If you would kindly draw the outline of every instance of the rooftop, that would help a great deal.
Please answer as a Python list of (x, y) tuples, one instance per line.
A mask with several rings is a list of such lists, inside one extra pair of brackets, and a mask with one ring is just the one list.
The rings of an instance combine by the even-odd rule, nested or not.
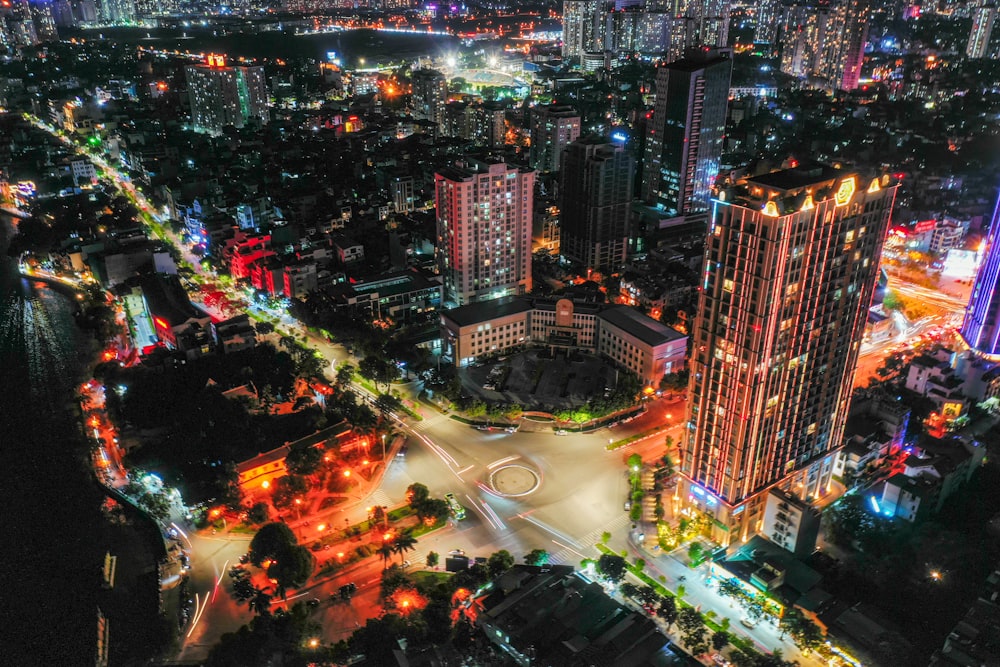
[(628, 306), (613, 306), (600, 313), (598, 317), (634, 336), (643, 342), (654, 347), (663, 344), (684, 339), (684, 335), (674, 329), (659, 322)]
[(528, 300), (515, 297), (502, 298), (470, 304), (442, 312), (442, 317), (451, 321), (461, 327), (468, 326), (496, 318), (522, 313), (532, 309), (532, 304)]
[(843, 170), (821, 163), (813, 162), (792, 168), (760, 175), (747, 179), (748, 183), (759, 185), (763, 187), (785, 191), (802, 188), (813, 185), (819, 185), (849, 174)]

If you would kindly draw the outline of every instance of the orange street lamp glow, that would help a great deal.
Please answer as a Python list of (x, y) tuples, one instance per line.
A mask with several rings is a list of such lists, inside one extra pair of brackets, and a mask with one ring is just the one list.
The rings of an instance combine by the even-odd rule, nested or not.
[(322, 523), (318, 525), (317, 529), (318, 531), (322, 531), (326, 529), (326, 524), (324, 523)]
[(337, 557), (342, 559), (344, 556), (345, 555), (344, 552), (338, 552), (337, 555)]
[(349, 478), (351, 475), (351, 471), (349, 470), (344, 470), (343, 475), (345, 478)]
[(294, 500), (295, 504), (300, 505), (302, 501), (298, 498), (297, 498)]
[(269, 488), (270, 484), (271, 483), (267, 480), (266, 480), (262, 482), (262, 488), (267, 489)]
[(388, 532), (383, 535), (383, 539), (386, 541), (390, 541), (393, 537), (393, 534), (390, 532)]
[(309, 642), (309, 646), (312, 648), (316, 648), (319, 644), (319, 640), (315, 638), (311, 638)]

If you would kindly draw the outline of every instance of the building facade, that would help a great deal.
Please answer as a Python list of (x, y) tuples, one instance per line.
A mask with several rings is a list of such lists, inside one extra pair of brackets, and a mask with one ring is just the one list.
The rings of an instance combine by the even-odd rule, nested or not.
[(989, 43), (991, 38), (993, 26), (997, 15), (997, 8), (993, 6), (983, 6), (972, 9), (973, 22), (966, 48), (966, 56), (971, 59), (980, 59), (989, 56)]
[(192, 126), (196, 131), (219, 135), (227, 125), (239, 128), (256, 122), (263, 126), (269, 121), (268, 100), (263, 67), (226, 67), (224, 56), (209, 55), (205, 64), (185, 67), (186, 79), (190, 98)]
[(666, 65), (657, 69), (655, 105), (652, 118), (648, 121), (643, 171), (643, 199), (669, 216), (680, 216), (707, 210), (711, 188), (718, 173), (724, 138), (732, 66), (731, 51), (727, 49), (710, 49), (692, 52), (689, 57)]
[(603, 50), (603, 20), (605, 3), (600, 0), (564, 0), (563, 5), (563, 20), (562, 24), (563, 36), (562, 57), (567, 60), (573, 59), (580, 60), (587, 51)]
[(576, 302), (565, 298), (556, 300), (514, 298), (474, 304), (446, 311), (441, 314), (442, 353), (458, 367), (468, 366), (478, 359), (492, 357), (525, 348), (530, 345), (559, 350), (580, 350), (601, 355), (640, 379), (645, 386), (657, 387), (665, 374), (677, 372), (684, 368), (687, 337), (628, 306)]
[(439, 128), (443, 129), (445, 120), (445, 107), (448, 97), (447, 80), (441, 72), (433, 69), (421, 69), (413, 72), (411, 77), (413, 114), (416, 119), (433, 121)]
[(526, 293), (531, 290), (531, 235), (535, 171), (516, 168), (501, 161), (475, 161), (471, 160), (435, 173), (435, 193), (437, 228), (437, 253), (439, 269), (444, 278), (445, 302), (456, 305)]
[(625, 261), (628, 248), (629, 226), (635, 164), (634, 160), (621, 144), (614, 144), (600, 137), (590, 137), (570, 143), (563, 153), (560, 173), (561, 253), (593, 269), (616, 268)]
[(1000, 199), (998, 199), (988, 233), (985, 254), (977, 273), (961, 329), (961, 336), (975, 354), (991, 361), (1000, 361), (1000, 288), (1000, 234)]
[(877, 268), (898, 185), (887, 176), (873, 178), (816, 163), (750, 178), (716, 192), (706, 245), (701, 292), (692, 337), (687, 431), (681, 468), (685, 481), (682, 494), (693, 508), (708, 513), (713, 521), (713, 538), (725, 545), (760, 530), (766, 492), (776, 486), (806, 501), (820, 497), (828, 490), (837, 451), (842, 445), (858, 354), (877, 277)]
[(780, 68), (782, 72), (804, 80), (811, 85), (832, 90), (855, 90), (858, 86), (868, 28), (869, 5), (866, 0), (840, 0), (828, 3), (796, 2), (785, 8), (785, 18), (782, 28)]
[(567, 105), (552, 104), (533, 108), (531, 112), (531, 131), (529, 161), (532, 167), (540, 172), (554, 172), (559, 170), (562, 153), (570, 143), (577, 140), (580, 136), (581, 120), (579, 113)]

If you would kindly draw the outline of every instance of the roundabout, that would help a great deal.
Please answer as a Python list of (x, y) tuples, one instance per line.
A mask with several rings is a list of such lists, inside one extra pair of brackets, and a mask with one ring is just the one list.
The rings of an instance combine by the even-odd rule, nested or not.
[(508, 497), (519, 497), (528, 495), (534, 492), (540, 486), (540, 477), (533, 469), (521, 464), (508, 464), (491, 471), (489, 478), (489, 485), (497, 494)]

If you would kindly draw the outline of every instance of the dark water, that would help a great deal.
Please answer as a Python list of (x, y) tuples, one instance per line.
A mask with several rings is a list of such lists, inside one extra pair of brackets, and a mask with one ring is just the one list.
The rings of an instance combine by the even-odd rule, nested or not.
[(312, 58), (325, 61), (328, 52), (335, 51), (350, 65), (358, 65), (362, 57), (369, 66), (376, 62), (428, 56), (439, 56), (456, 51), (460, 42), (452, 36), (382, 32), (370, 30), (358, 30), (312, 35), (296, 35), (280, 32), (265, 32), (254, 35), (215, 35), (209, 30), (144, 29), (134, 28), (104, 28), (97, 30), (78, 31), (72, 34), (91, 39), (99, 35), (123, 44), (138, 45), (153, 49), (189, 51), (196, 53), (214, 52), (251, 58)]
[(0, 450), (4, 463), (0, 468), (1, 526), (7, 526), (0, 534), (0, 564), (12, 589), (4, 591), (0, 621), (8, 638), (0, 650), (3, 664), (43, 664), (62, 665), (93, 664), (99, 587), (100, 550), (96, 543), (101, 524), (100, 495), (86, 467), (86, 453), (74, 417), (67, 411), (82, 364), (90, 356), (88, 334), (78, 329), (72, 317), (76, 305), (71, 299), (40, 284), (22, 279), (5, 251), (13, 231), (13, 220), (0, 214)]

